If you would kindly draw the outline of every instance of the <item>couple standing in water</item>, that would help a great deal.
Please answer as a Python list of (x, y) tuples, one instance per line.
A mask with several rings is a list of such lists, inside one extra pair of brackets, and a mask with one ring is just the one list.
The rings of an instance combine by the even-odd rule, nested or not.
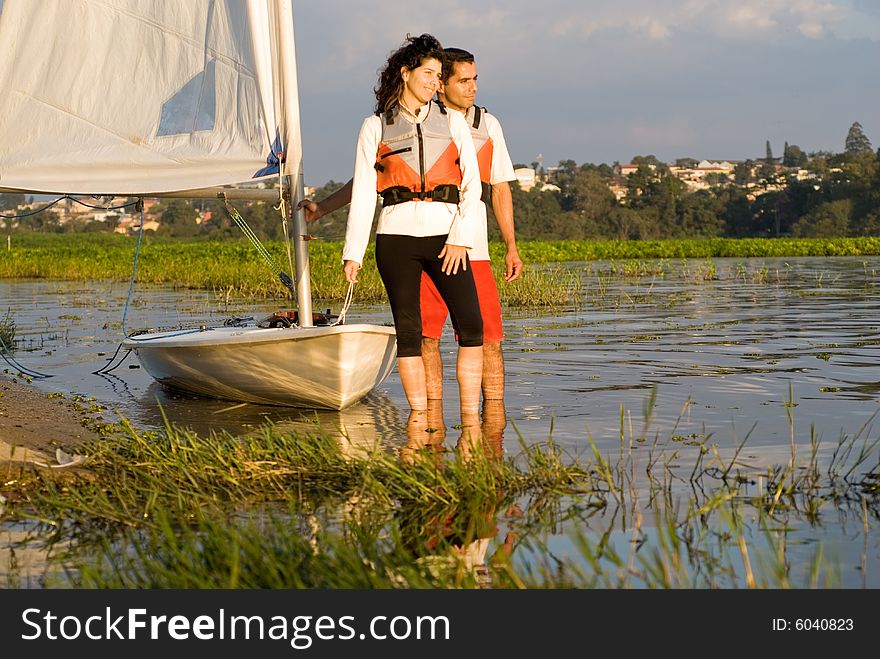
[(370, 236), (377, 194), (383, 199), (376, 232), (376, 263), (389, 299), (397, 336), (398, 370), (411, 411), (408, 422), (410, 445), (437, 445), (444, 433), (428, 432), (442, 427), (442, 367), (438, 343), (447, 315), (451, 318), (459, 348), (456, 368), (463, 434), (476, 441), (479, 433), (481, 392), (484, 412), (496, 421), (504, 415), (504, 370), (501, 343), (503, 337), (500, 301), (489, 261), (486, 204), (491, 203), (506, 247), (505, 281), (519, 279), (523, 266), (517, 252), (509, 181), (516, 179), (499, 122), (475, 103), (477, 73), (473, 55), (460, 49), (443, 49), (436, 38), (425, 35), (410, 37), (390, 55), (378, 78), (375, 113), (364, 120), (357, 141), (354, 177), (343, 188), (319, 203), (307, 200), (300, 204), (310, 222), (351, 202), (343, 254), (345, 280), (356, 282)]

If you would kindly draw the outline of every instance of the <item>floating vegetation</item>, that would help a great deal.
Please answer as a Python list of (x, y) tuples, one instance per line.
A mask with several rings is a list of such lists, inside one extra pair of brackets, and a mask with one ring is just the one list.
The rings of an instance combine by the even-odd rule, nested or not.
[[(704, 239), (649, 241), (520, 241), (518, 250), (527, 267), (521, 280), (507, 284), (503, 280), (504, 246), (498, 242), (489, 245), (502, 302), (508, 306), (562, 305), (580, 302), (587, 293), (561, 268), (537, 267), (553, 263), (606, 261), (611, 264), (602, 272), (588, 272), (586, 278), (600, 277), (596, 292), (601, 297), (611, 278), (663, 279), (675, 275), (694, 281), (709, 281), (719, 278), (713, 258), (726, 257), (747, 258), (754, 257), (880, 255), (880, 237), (829, 239)], [(228, 304), (231, 298), (289, 299), (289, 292), (273, 272), (269, 272), (245, 239), (222, 241), (187, 241), (150, 236), (144, 239), (138, 266), (138, 283), (215, 291), (218, 301)], [(22, 235), (12, 250), (0, 252), (0, 278), (44, 278), (56, 280), (102, 280), (129, 281), (134, 253), (134, 243), (124, 236), (104, 234), (71, 235), (31, 233)], [(316, 301), (335, 302), (344, 299), (348, 288), (341, 274), (341, 242), (312, 241), (309, 248), (312, 295)], [(354, 299), (360, 303), (385, 302), (385, 292), (376, 269), (372, 245), (368, 248)], [(781, 282), (787, 271), (761, 268), (748, 272), (743, 265), (734, 276), (750, 283)], [(279, 262), (287, 262), (283, 242), (265, 242), (266, 249)], [(874, 286), (874, 274), (864, 265), (866, 285)]]

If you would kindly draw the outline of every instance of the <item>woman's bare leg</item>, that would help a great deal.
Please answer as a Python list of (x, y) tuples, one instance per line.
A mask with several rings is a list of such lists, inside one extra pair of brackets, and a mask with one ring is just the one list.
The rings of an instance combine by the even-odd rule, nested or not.
[(427, 398), (425, 372), (424, 364), (420, 355), (411, 357), (399, 357), (397, 364), (403, 388), (408, 401), (412, 410), (423, 411), (427, 409)]
[(474, 347), (459, 347), (457, 363), (457, 378), (459, 386), (461, 417), (479, 415), (481, 387), (483, 367), (483, 349), (481, 345)]

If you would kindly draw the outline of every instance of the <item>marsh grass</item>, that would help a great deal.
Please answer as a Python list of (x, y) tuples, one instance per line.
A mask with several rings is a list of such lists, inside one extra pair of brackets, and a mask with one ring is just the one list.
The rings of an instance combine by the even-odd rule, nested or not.
[(10, 352), (14, 351), (16, 332), (16, 325), (14, 316), (10, 307), (8, 308), (6, 314), (0, 318), (0, 353), (6, 352)]
[[(602, 297), (609, 282), (618, 279), (660, 279), (678, 275), (697, 282), (719, 278), (712, 257), (880, 255), (880, 239), (872, 237), (844, 239), (725, 239), (642, 241), (522, 241), (518, 249), (527, 266), (521, 281), (504, 283), (504, 246), (499, 244), (490, 244), (499, 293), (505, 306), (555, 306), (583, 304), (591, 294)], [(145, 239), (139, 255), (137, 283), (213, 291), (218, 301), (232, 298), (290, 300), (290, 293), (245, 239), (222, 241), (184, 241), (151, 236)], [(0, 278), (41, 278), (57, 280), (94, 280), (129, 281), (135, 254), (135, 242), (122, 236), (98, 234), (74, 235), (22, 234), (14, 249), (0, 252)], [(341, 242), (311, 241), (309, 249), (312, 295), (318, 306), (337, 304), (346, 297), (347, 287), (341, 275)], [(387, 299), (369, 247), (354, 296), (357, 303), (383, 303)], [(583, 286), (575, 274), (558, 264), (565, 262), (590, 262), (607, 261), (610, 265), (594, 272), (588, 265), (587, 279), (598, 278), (596, 289)], [(786, 273), (759, 268), (748, 272), (744, 266), (733, 276), (755, 284), (778, 283)], [(265, 247), (278, 263), (287, 263), (283, 242), (265, 242)], [(866, 281), (872, 279), (865, 265)]]
[[(735, 588), (837, 587), (840, 571), (819, 543), (807, 558), (792, 559), (788, 536), (799, 524), (856, 523), (863, 530), (866, 546), (880, 512), (878, 441), (867, 439), (867, 424), (855, 436), (840, 436), (824, 462), (819, 458), (822, 441), (811, 433), (810, 449), (800, 456), (793, 447), (789, 463), (757, 468), (742, 457), (750, 435), (723, 451), (706, 435), (683, 444), (651, 430), (653, 396), (646, 402), (640, 425), (622, 408), (617, 452), (605, 454), (590, 440), (587, 451), (572, 455), (551, 441), (521, 446), (516, 455), (501, 458), (489, 451), (425, 450), (402, 460), (401, 443), (393, 441), (352, 454), (337, 439), (318, 431), (306, 434), (283, 433), (270, 424), (243, 438), (215, 432), (206, 437), (169, 424), (161, 432), (141, 432), (124, 422), (117, 434), (90, 445), (84, 470), (58, 473), (23, 468), (4, 476), (7, 518), (32, 525), (31, 542), (63, 547), (53, 560), (60, 569), (45, 584), (68, 587), (181, 588), (466, 588), (491, 586), (509, 588)], [(574, 553), (560, 556), (551, 539), (565, 533)]]

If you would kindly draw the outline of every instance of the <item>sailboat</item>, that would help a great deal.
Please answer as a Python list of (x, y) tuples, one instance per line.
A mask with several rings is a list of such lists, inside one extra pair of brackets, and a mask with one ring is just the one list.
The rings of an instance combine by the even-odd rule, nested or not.
[(77, 0), (2, 0), (0, 16), (0, 192), (149, 198), (162, 197), (264, 200), (280, 206), (285, 230), (290, 222), (296, 269), (290, 279), (298, 308), (282, 322), (261, 322), (133, 334), (124, 338), (123, 346), (134, 351), (147, 372), (161, 384), (200, 395), (256, 403), (341, 410), (361, 399), (389, 375), (397, 352), (394, 328), (386, 325), (334, 323), (312, 311), (307, 235), (303, 213), (294, 209), (304, 193), (292, 0)]

